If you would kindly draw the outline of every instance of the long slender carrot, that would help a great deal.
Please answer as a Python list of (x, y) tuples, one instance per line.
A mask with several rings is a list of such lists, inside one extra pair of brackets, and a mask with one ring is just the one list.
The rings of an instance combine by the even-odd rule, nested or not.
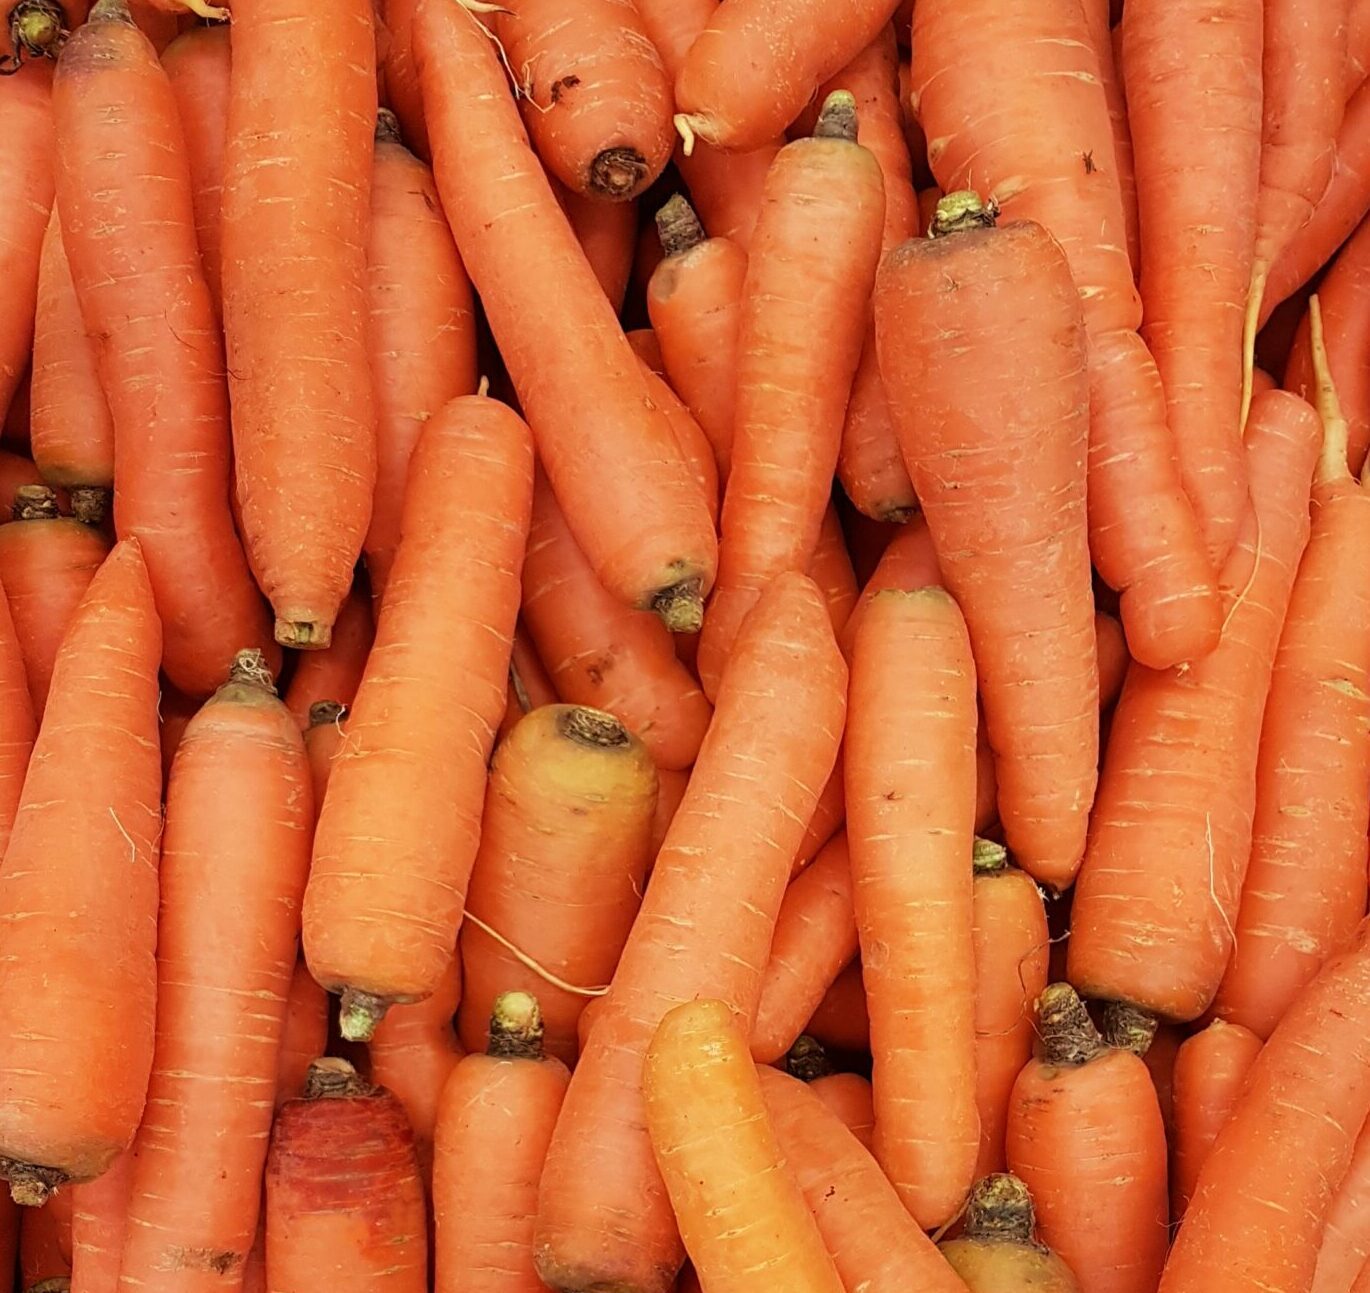
[(371, 0), (347, 0), (321, 7), (310, 0), (235, 0), (222, 211), (223, 307), (232, 406), (235, 471), (246, 544), (276, 618), (276, 638), (287, 646), (327, 647), (335, 613), (347, 593), (370, 518), (376, 473), (375, 414), (367, 346), (366, 258), (376, 99), (375, 54)]
[(8, 845), (31, 755), (37, 725), (22, 651), (4, 590), (0, 587), (0, 858)]
[(769, 581), (782, 572), (808, 569), (829, 498), (847, 398), (860, 353), (866, 308), (878, 258), (883, 217), (883, 183), (876, 157), (857, 143), (853, 97), (840, 91), (826, 100), (813, 136), (786, 145), (768, 173), (762, 210), (744, 284), (739, 323), (734, 443), (721, 520), (719, 576), (700, 640), (698, 668), (707, 695), (714, 693), (740, 624)]
[(217, 319), (200, 268), (183, 138), (173, 95), (152, 46), (131, 21), (125, 0), (101, 0), (65, 49), (54, 84), (54, 115), (58, 126), (57, 179), (63, 239), (87, 331), (93, 336), (116, 439), (115, 518), (118, 534), (140, 537), (163, 623), (166, 674), (186, 694), (206, 695), (223, 681), (237, 649), (266, 648), (269, 668), (277, 661), (261, 600), (235, 533), (226, 497), (229, 468), (228, 405)]
[(72, 1189), (72, 1226), (71, 1287), (78, 1293), (117, 1293), (127, 1225), (128, 1211), (135, 1159), (131, 1150), (123, 1153), (101, 1177)]
[(1246, 437), (1253, 503), (1220, 581), (1227, 615), (1222, 643), (1210, 656), (1187, 669), (1157, 672), (1133, 665), (1114, 716), (1091, 827), (1088, 853), (1076, 888), (1068, 952), (1069, 978), (1088, 996), (1128, 1001), (1164, 1018), (1185, 1021), (1199, 1016), (1214, 998), (1231, 950), (1242, 880), (1250, 854), (1260, 728), (1281, 626), (1309, 528), (1308, 491), (1320, 435), (1317, 417), (1302, 400), (1283, 392), (1269, 392), (1256, 399)]
[(307, 1293), (325, 1286), (339, 1293), (427, 1293), (426, 1201), (404, 1108), (392, 1094), (362, 1081), (347, 1061), (321, 1058), (311, 1067), (303, 1098), (289, 1102), (275, 1120), (266, 1167), (266, 1281), (271, 1293)]
[[(448, 0), (422, 0), (414, 29), (438, 184), (460, 250), (538, 443), (538, 455), (583, 551), (606, 588), (633, 607), (657, 610), (672, 628), (698, 629), (703, 598), (713, 582), (717, 545), (704, 502), (685, 471), (666, 415), (650, 406), (645, 380), (524, 136), (494, 49), (474, 17)], [(557, 317), (556, 363), (549, 363), (546, 339), (526, 325), (529, 317)]]
[(1328, 1209), (1309, 1293), (1348, 1293), (1362, 1268), (1370, 1261), (1370, 1133), (1363, 1125), (1353, 1147), (1350, 1163), (1336, 1188)]
[(35, 745), (0, 880), (0, 911), (7, 930), (3, 952), (7, 989), (0, 1001), (0, 1023), (8, 1040), (0, 1062), (0, 1163), (17, 1203), (40, 1204), (63, 1182), (93, 1179), (129, 1144), (139, 1120), (152, 1057), (161, 771), (157, 731), (157, 665), (161, 655), (160, 628), (137, 540), (119, 543), (96, 575), (76, 611), (57, 657), (49, 701)]
[(277, 1109), (287, 1101), (301, 1097), (310, 1064), (325, 1051), (328, 1040), (328, 997), (309, 973), (303, 958), (297, 958), (286, 1000), (279, 1048), (275, 1093), (275, 1104)]
[(341, 1028), (348, 1040), (366, 1040), (390, 1003), (422, 1000), (436, 989), (452, 954), (475, 853), (487, 761), (503, 708), (510, 647), (518, 608), (518, 582), (531, 502), (533, 465), (529, 429), (509, 408), (483, 396), (455, 399), (426, 424), (411, 461), (401, 538), (373, 647), (349, 717), (346, 750), (336, 761), (318, 826), (303, 916), (304, 947), (311, 971), (324, 987), (344, 994)]
[(1008, 1173), (999, 1173), (978, 1179), (969, 1200), (963, 1233), (939, 1245), (941, 1253), (962, 1280), (969, 1293), (1007, 1293), (1011, 1290), (1031, 1290), (1035, 1293), (1079, 1293), (1080, 1286), (1062, 1258), (1036, 1239), (1036, 1217), (1032, 1197), (1023, 1181)]
[(1140, 267), (1140, 233), (1138, 224), (1137, 195), (1131, 132), (1127, 115), (1126, 94), (1119, 65), (1114, 34), (1110, 29), (1111, 16), (1109, 0), (1083, 0), (1085, 15), (1108, 107), (1114, 147), (1114, 161), (1122, 203), (1129, 261), (1135, 276)]
[(700, 996), (717, 996), (737, 1010), (746, 1028), (755, 1012), (769, 945), (790, 867), (818, 794), (836, 758), (844, 714), (846, 672), (819, 594), (805, 576), (783, 575), (772, 584), (744, 624), (720, 689), (718, 706), (613, 979), (581, 1055), (544, 1173), (537, 1238), (539, 1275), (554, 1288), (583, 1289), (598, 1281), (619, 1281), (623, 1288), (665, 1293), (682, 1257), (669, 1204), (642, 1130), (641, 1063), (654, 1029), (670, 1007)]
[[(1020, 866), (1057, 890), (1068, 886), (1083, 856), (1087, 815), (1097, 776), (1097, 680), (1085, 508), (1085, 457), (1090, 399), (1081, 304), (1063, 252), (1042, 227), (1026, 220), (995, 229), (980, 227), (988, 214), (974, 194), (957, 194), (939, 204), (939, 238), (905, 245), (885, 259), (876, 288), (876, 319), (881, 368), (900, 439), (933, 538), (946, 585), (961, 606), (970, 629), (990, 745), (995, 751), (999, 809), (1007, 842)], [(1014, 355), (1014, 365), (987, 370), (987, 354)]]
[(303, 654), (298, 658), (285, 695), (285, 703), (303, 729), (309, 724), (311, 708), (319, 701), (327, 700), (350, 706), (356, 694), (375, 635), (372, 604), (365, 587), (355, 585), (341, 606), (335, 621), (329, 648)]

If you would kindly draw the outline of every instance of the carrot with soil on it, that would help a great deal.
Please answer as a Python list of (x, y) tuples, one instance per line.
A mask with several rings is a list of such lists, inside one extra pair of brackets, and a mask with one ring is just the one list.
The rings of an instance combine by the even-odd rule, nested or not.
[(72, 1288), (78, 1293), (117, 1293), (127, 1226), (128, 1211), (135, 1160), (130, 1149), (122, 1154), (99, 1179), (72, 1188), (71, 1274)]
[(328, 648), (301, 654), (297, 659), (285, 695), (285, 704), (302, 728), (309, 726), (313, 704), (327, 699), (349, 707), (356, 694), (375, 635), (372, 600), (364, 586), (357, 583), (344, 600), (334, 624), (331, 644)]
[(972, 1190), (961, 1235), (940, 1244), (940, 1252), (971, 1293), (1010, 1293), (1014, 1290), (1031, 1290), (1035, 1293), (1079, 1293), (1080, 1286), (1062, 1258), (1036, 1239), (1036, 1217), (1032, 1196), (1023, 1181), (1007, 1172), (982, 1176)]
[[(606, 589), (633, 607), (656, 610), (671, 629), (697, 631), (716, 565), (716, 541), (705, 503), (686, 470), (666, 414), (653, 408), (636, 359), (524, 135), (493, 45), (473, 15), (447, 0), (421, 0), (413, 34), (434, 150), (434, 168), (448, 219), (537, 442), (538, 454), (578, 542)], [(560, 327), (557, 363), (548, 363), (546, 339), (526, 326), (527, 318), (556, 316)]]
[[(286, 1101), (301, 1097), (310, 1064), (326, 1050), (328, 1041), (328, 996), (309, 973), (301, 956), (296, 962), (287, 994), (279, 1048), (275, 1089), (275, 1106), (278, 1110)], [(308, 749), (308, 735), (304, 740)]]

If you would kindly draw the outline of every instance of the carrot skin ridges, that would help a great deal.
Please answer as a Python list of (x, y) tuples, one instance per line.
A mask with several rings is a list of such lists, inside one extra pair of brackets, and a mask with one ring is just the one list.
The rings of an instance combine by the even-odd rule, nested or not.
[(1353, 1148), (1350, 1164), (1341, 1178), (1327, 1211), (1326, 1224), (1321, 1237), (1310, 1293), (1347, 1293), (1357, 1278), (1357, 1273), (1370, 1263), (1370, 1134), (1363, 1126)]

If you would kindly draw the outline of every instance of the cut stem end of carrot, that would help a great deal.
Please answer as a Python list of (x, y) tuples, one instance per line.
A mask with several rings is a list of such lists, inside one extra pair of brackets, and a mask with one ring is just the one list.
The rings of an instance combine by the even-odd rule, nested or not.
[(1102, 1031), (1105, 1041), (1114, 1048), (1128, 1050), (1139, 1057), (1144, 1056), (1149, 1049), (1158, 1029), (1158, 1021), (1154, 1015), (1124, 1002), (1110, 1002), (1104, 1008), (1102, 1020)]
[(323, 1057), (312, 1062), (307, 1072), (303, 1090), (303, 1099), (310, 1100), (371, 1096), (375, 1088), (363, 1078), (348, 1061), (333, 1057)]
[(493, 1058), (541, 1060), (543, 1056), (543, 1022), (536, 997), (524, 991), (512, 991), (499, 994), (492, 1007), (488, 1036), (487, 1054)]
[(339, 1028), (344, 1039), (356, 1042), (368, 1042), (372, 1040), (375, 1029), (385, 1016), (390, 1003), (382, 998), (353, 988), (345, 988), (341, 994)]
[(35, 57), (55, 57), (68, 33), (65, 27), (63, 10), (56, 0), (22, 0), (10, 11), (9, 24), (12, 46), (19, 53), (15, 63), (17, 69), (18, 58), (24, 55)]
[(620, 721), (606, 712), (583, 706), (575, 706), (562, 711), (557, 718), (557, 730), (566, 738), (581, 745), (602, 749), (627, 747), (631, 742), (631, 737)]
[(665, 257), (670, 258), (681, 255), (707, 240), (707, 234), (695, 211), (683, 195), (675, 194), (666, 201), (656, 214), (655, 220), (659, 238)]
[(102, 525), (109, 513), (113, 492), (106, 486), (73, 486), (69, 490), (73, 515), (78, 521), (93, 527)]
[(972, 866), (975, 875), (999, 873), (1008, 868), (1008, 851), (1002, 844), (982, 838), (976, 838), (973, 845)]
[(600, 151), (590, 163), (588, 182), (591, 192), (600, 198), (618, 201), (625, 201), (634, 198), (649, 178), (649, 168), (642, 154), (632, 147), (616, 147)]
[(44, 1167), (0, 1158), (0, 1175), (9, 1181), (11, 1197), (16, 1204), (23, 1207), (41, 1207), (69, 1180), (67, 1174), (59, 1169)]
[(128, 0), (96, 0), (89, 13), (87, 21), (93, 24), (104, 22), (117, 22), (132, 26), (136, 25), (129, 7)]
[(313, 703), (310, 707), (308, 715), (310, 729), (333, 724), (338, 722), (345, 716), (347, 707), (341, 702), (333, 700), (321, 700)]
[(331, 624), (320, 620), (286, 617), (278, 617), (275, 622), (275, 639), (278, 644), (300, 650), (325, 650), (331, 643)]
[(15, 521), (56, 520), (60, 515), (56, 493), (45, 485), (23, 485), (16, 490), (12, 510), (12, 516)]
[(974, 190), (961, 190), (946, 195), (938, 201), (934, 215), (926, 234), (931, 240), (977, 229), (994, 227), (999, 213), (998, 204), (991, 198), (987, 203)]
[(807, 1084), (833, 1073), (833, 1066), (825, 1048), (817, 1039), (805, 1034), (797, 1039), (786, 1056), (785, 1067), (791, 1076)]
[(1035, 1213), (1031, 1196), (1025, 1183), (1010, 1173), (995, 1173), (982, 1178), (974, 1187), (968, 1200), (964, 1234), (969, 1239), (990, 1239), (1023, 1243), (1032, 1243), (1035, 1226)]
[(1103, 1040), (1095, 1027), (1082, 1000), (1069, 984), (1055, 983), (1048, 986), (1038, 999), (1038, 1031), (1043, 1047), (1043, 1057), (1047, 1063), (1056, 1066), (1079, 1066), (1089, 1061), (1105, 1049)]
[(274, 679), (263, 654), (259, 649), (253, 648), (240, 651), (236, 654), (229, 671), (228, 683), (256, 687), (275, 695)]
[(378, 109), (375, 136), (376, 142), (402, 143), (402, 134), (398, 117), (390, 109), (382, 107)]
[(699, 590), (699, 580), (689, 579), (659, 592), (653, 599), (651, 609), (656, 613), (671, 632), (691, 634), (699, 632), (703, 624), (704, 602)]
[(837, 90), (828, 95), (821, 109), (813, 134), (814, 138), (838, 139), (855, 143), (858, 135), (858, 116), (855, 98), (849, 91)]

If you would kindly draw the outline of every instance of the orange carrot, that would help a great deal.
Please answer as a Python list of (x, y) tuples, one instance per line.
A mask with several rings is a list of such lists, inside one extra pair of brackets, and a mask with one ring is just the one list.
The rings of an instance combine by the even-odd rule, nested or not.
[(256, 1238), (244, 1269), (242, 1288), (242, 1293), (268, 1293), (265, 1268), (265, 1209), (263, 1208)]
[(783, 136), (768, 139), (757, 147), (739, 151), (698, 150), (690, 157), (677, 149), (676, 161), (692, 202), (710, 235), (730, 239), (746, 252), (750, 248), (762, 204), (765, 178), (773, 161), (785, 141)]
[(1365, 79), (1370, 67), (1370, 5), (1364, 0), (1349, 0), (1347, 15), (1346, 52), (1343, 87), (1345, 98), (1349, 100)]
[(371, 220), (367, 274), (368, 324), (367, 341), (375, 389), (377, 432), (377, 469), (374, 504), (364, 550), (373, 595), (382, 597), (398, 543), (409, 459), (425, 421), (455, 397), (476, 391), (476, 337), (471, 290), (446, 221), (430, 169), (402, 145), (395, 115), (382, 110), (377, 128), (371, 194)]
[(71, 1286), (77, 1293), (117, 1293), (119, 1283), (135, 1160), (131, 1150), (122, 1154), (105, 1174), (96, 1180), (72, 1189)]
[(541, 705), (556, 703), (559, 699), (524, 625), (520, 619), (513, 636), (505, 712), (496, 739), (496, 745), (503, 741), (522, 717)]
[(376, 97), (375, 54), (371, 0), (342, 0), (324, 7), (309, 0), (233, 0), (232, 61), (222, 201), (223, 310), (232, 403), (235, 471), (246, 545), (275, 616), (277, 641), (305, 648), (327, 647), (337, 609), (346, 596), (370, 517), (376, 474), (375, 413), (367, 347), (366, 261)]
[(340, 609), (334, 624), (332, 640), (328, 648), (303, 654), (298, 658), (285, 695), (285, 703), (302, 728), (309, 724), (312, 705), (326, 699), (349, 707), (359, 686), (374, 637), (373, 608), (366, 590), (358, 585), (353, 587)]
[(862, 968), (858, 960), (839, 974), (806, 1026), (805, 1031), (824, 1044), (836, 1049), (861, 1052), (868, 1049), (870, 1041), (869, 1023)]
[(1011, 1174), (1001, 1173), (980, 1178), (970, 1195), (963, 1233), (941, 1244), (940, 1252), (971, 1293), (1012, 1293), (1016, 1290), (1031, 1290), (1035, 1293), (1078, 1293), (1080, 1286), (1062, 1258), (1037, 1240), (1035, 1211), (1031, 1195), (1023, 1181)]
[(157, 665), (161, 653), (160, 628), (137, 540), (121, 542), (95, 576), (75, 612), (56, 661), (49, 702), (39, 731), (0, 879), (0, 917), (4, 918), (7, 992), (0, 999), (0, 1028), (8, 1040), (0, 1060), (0, 1163), (17, 1203), (40, 1204), (63, 1182), (94, 1179), (129, 1145), (140, 1117), (152, 1056), (161, 770), (157, 734)]
[[(995, 229), (979, 227), (988, 214), (973, 193), (943, 198), (933, 240), (907, 243), (885, 259), (876, 288), (876, 320), (882, 372), (902, 445), (934, 542), (947, 587), (960, 604), (970, 630), (990, 745), (995, 750), (999, 809), (1008, 845), (1019, 864), (1039, 881), (1060, 890), (1069, 884), (1083, 856), (1087, 815), (1097, 775), (1097, 676), (1085, 514), (1085, 456), (1089, 408), (1084, 327), (1079, 298), (1063, 252), (1042, 227), (1026, 220)], [(1014, 365), (987, 372), (985, 355), (1013, 354)], [(986, 452), (986, 428), (993, 428), (993, 452)], [(1004, 297), (1004, 280), (1014, 282), (1012, 297)], [(1026, 388), (1018, 374), (1038, 374)]]
[[(44, 485), (43, 477), (31, 459), (4, 449), (0, 449), (0, 525), (12, 520), (18, 489), (24, 485)], [(56, 494), (59, 511), (70, 513), (70, 501), (63, 491), (57, 489)]]
[(1140, 234), (1138, 224), (1137, 197), (1131, 133), (1127, 115), (1126, 96), (1118, 60), (1115, 33), (1110, 30), (1110, 0), (1083, 0), (1086, 19), (1108, 107), (1114, 147), (1114, 158), (1123, 211), (1129, 261), (1135, 276), (1140, 266)]
[(649, 848), (649, 858), (654, 859), (664, 841), (684, 796), (689, 780), (690, 770), (671, 770), (658, 768), (658, 792)]
[(595, 276), (614, 310), (621, 311), (632, 269), (637, 227), (637, 210), (634, 202), (607, 202), (599, 198), (587, 197), (557, 184), (555, 191), (559, 202)]
[(644, 28), (658, 52), (669, 76), (674, 79), (691, 46), (717, 10), (720, 0), (638, 0), (638, 7)]
[(320, 1059), (311, 1066), (303, 1097), (286, 1104), (276, 1119), (266, 1166), (266, 1282), (272, 1293), (306, 1293), (324, 1286), (338, 1293), (425, 1293), (428, 1287), (425, 1201), (411, 1134), (402, 1105), (391, 1093), (363, 1082), (346, 1060)]
[(860, 595), (837, 509), (830, 503), (824, 515), (807, 573), (819, 588), (827, 604), (834, 632), (839, 638)]
[(425, 425), (411, 462), (400, 543), (371, 653), (348, 720), (346, 748), (335, 764), (318, 826), (303, 916), (303, 943), (311, 972), (328, 990), (343, 993), (341, 1029), (348, 1040), (367, 1040), (389, 1003), (421, 1001), (437, 988), (452, 955), (475, 851), (488, 756), (503, 708), (510, 648), (518, 607), (518, 583), (532, 492), (532, 447), (526, 425), (506, 407), (483, 396), (455, 399)]
[(717, 524), (719, 509), (719, 480), (716, 456), (712, 445), (693, 415), (661, 374), (664, 367), (654, 334), (650, 328), (629, 334), (629, 340), (640, 360), (652, 403), (666, 414), (672, 428), (673, 438), (685, 463), (686, 470), (704, 499), (711, 523)]
[(714, 693), (740, 624), (770, 580), (782, 572), (809, 568), (830, 494), (846, 403), (860, 352), (865, 312), (880, 246), (884, 183), (874, 155), (857, 144), (853, 97), (841, 91), (827, 99), (813, 136), (786, 145), (770, 169), (740, 305), (734, 445), (721, 519), (719, 576), (699, 645), (699, 672), (706, 694)]
[(309, 973), (302, 957), (296, 962), (287, 995), (279, 1049), (275, 1095), (275, 1104), (277, 1109), (287, 1101), (302, 1095), (309, 1065), (325, 1051), (328, 1040), (328, 998)]
[(716, 1000), (700, 1000), (679, 1005), (664, 1016), (646, 1053), (643, 1087), (647, 1123), (653, 1150), (679, 1224), (683, 1244), (704, 1288), (735, 1293), (784, 1288), (800, 1293), (841, 1293), (843, 1282), (798, 1183), (784, 1167), (783, 1150), (770, 1121), (759, 1074), (748, 1053), (745, 1034), (726, 1004)]
[(100, 373), (111, 413), (116, 444), (115, 519), (119, 535), (140, 537), (164, 628), (166, 674), (187, 695), (206, 696), (225, 679), (236, 650), (253, 646), (268, 650), (268, 668), (277, 662), (260, 596), (237, 539), (227, 501), (229, 466), (228, 404), (217, 318), (200, 269), (183, 135), (170, 86), (150, 43), (131, 22), (125, 0), (101, 0), (63, 53), (54, 85), (54, 115), (58, 126), (57, 182), (63, 239), (87, 331), (95, 338)]
[(18, 1256), (20, 1286), (24, 1293), (69, 1293), (71, 1272), (73, 1207), (72, 1190), (57, 1193), (45, 1207), (23, 1209), (19, 1224)]
[(874, 1108), (872, 1087), (868, 1080), (855, 1073), (836, 1072), (819, 1076), (809, 1081), (810, 1088), (833, 1113), (837, 1115), (862, 1145), (869, 1151), (873, 1149), (874, 1131)]
[(440, 1293), (529, 1293), (542, 1288), (533, 1265), (533, 1229), (538, 1187), (547, 1150), (570, 1077), (563, 1063), (544, 1055), (537, 999), (524, 991), (501, 992), (481, 1033), (488, 1033), (488, 1048), (459, 1061), (442, 1090), (437, 1113), (433, 1196), (436, 1232), (436, 1290)]
[[(414, 31), (439, 187), (453, 232), (537, 441), (539, 457), (579, 544), (606, 588), (629, 605), (658, 611), (672, 628), (697, 629), (716, 561), (716, 542), (704, 501), (685, 470), (666, 414), (651, 407), (644, 377), (526, 139), (493, 47), (474, 17), (447, 0), (422, 0)], [(557, 362), (549, 364), (546, 338), (527, 328), (526, 319), (550, 314), (558, 318)]]
[(8, 844), (29, 763), (37, 725), (22, 652), (5, 591), (0, 588), (0, 858)]
[(769, 588), (742, 628), (720, 690), (718, 707), (615, 974), (579, 1061), (548, 1159), (539, 1205), (537, 1256), (540, 1277), (554, 1288), (577, 1289), (602, 1280), (647, 1293), (665, 1293), (682, 1259), (670, 1205), (642, 1130), (641, 1060), (660, 1018), (675, 1004), (711, 995), (730, 1003), (747, 1029), (755, 1012), (773, 929), (794, 854), (836, 754), (845, 710), (845, 672), (820, 595), (804, 576), (784, 575)]
[(1100, 707), (1105, 710), (1116, 701), (1123, 685), (1130, 660), (1127, 644), (1123, 629), (1117, 620), (1101, 611), (1095, 611), (1095, 626), (1096, 648), (1099, 667)]
[(942, 575), (926, 518), (919, 514), (901, 527), (884, 551), (875, 570), (862, 588), (860, 597), (848, 618), (840, 639), (849, 657), (856, 633), (868, 610), (871, 601), (881, 592), (887, 590), (906, 590), (943, 585)]
[(794, 855), (791, 871), (791, 879), (811, 863), (842, 826), (845, 819), (845, 775), (842, 755), (840, 749), (832, 771), (823, 787), (810, 817), (802, 840)]
[(1370, 1132), (1363, 1126), (1355, 1142), (1350, 1163), (1336, 1188), (1327, 1212), (1326, 1223), (1318, 1250), (1310, 1293), (1347, 1293), (1357, 1278), (1357, 1274), (1370, 1260)]
[(1308, 489), (1320, 435), (1317, 417), (1303, 401), (1282, 391), (1258, 397), (1246, 436), (1253, 502), (1221, 579), (1227, 623), (1219, 649), (1187, 669), (1156, 672), (1133, 666), (1114, 716), (1091, 827), (1088, 853), (1076, 888), (1068, 953), (1070, 980), (1089, 996), (1125, 1000), (1167, 1019), (1185, 1021), (1201, 1015), (1213, 999), (1230, 955), (1242, 881), (1250, 852), (1260, 727), (1281, 625), (1309, 528)]
[(405, 143), (420, 158), (430, 161), (431, 155), (412, 37), (413, 20), (418, 6), (418, 0), (380, 0), (378, 15), (390, 38), (385, 48), (382, 66), (384, 78), (384, 102), (399, 118)]

